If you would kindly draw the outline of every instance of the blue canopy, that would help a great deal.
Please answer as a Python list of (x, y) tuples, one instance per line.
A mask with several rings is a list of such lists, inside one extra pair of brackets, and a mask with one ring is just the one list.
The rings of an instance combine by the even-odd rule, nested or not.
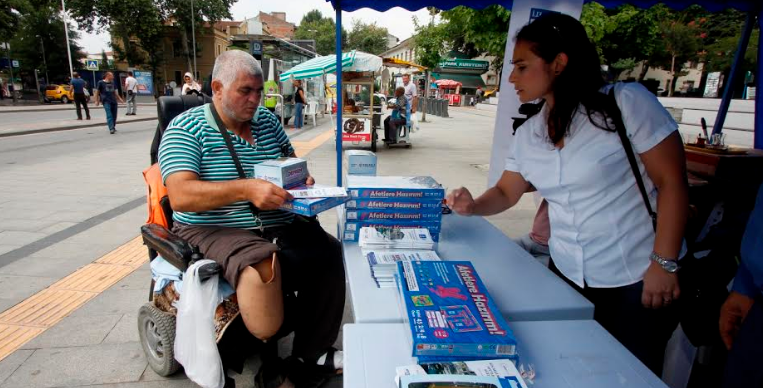
[[(325, 0), (331, 2), (334, 9), (340, 3), (342, 10), (349, 12), (364, 8), (368, 8), (380, 11), (385, 11), (395, 7), (400, 7), (411, 11), (415, 11), (430, 6), (443, 10), (448, 10), (457, 6), (463, 5), (471, 8), (482, 9), (495, 4), (511, 9), (514, 0), (473, 0), (469, 1), (459, 0), (386, 0), (382, 1), (376, 0)], [(694, 4), (698, 4), (709, 11), (714, 12), (728, 8), (733, 8), (746, 12), (755, 11), (762, 0), (644, 0), (598, 0), (597, 2), (608, 8), (613, 8), (626, 3), (641, 8), (648, 8), (658, 3), (662, 3), (673, 9), (682, 9)], [(586, 3), (593, 0), (585, 0)]]

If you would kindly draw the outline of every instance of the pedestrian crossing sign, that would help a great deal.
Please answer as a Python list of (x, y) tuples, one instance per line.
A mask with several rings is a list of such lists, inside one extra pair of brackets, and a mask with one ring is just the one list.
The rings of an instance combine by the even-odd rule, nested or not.
[(97, 60), (86, 60), (86, 69), (89, 70), (99, 70), (99, 61)]

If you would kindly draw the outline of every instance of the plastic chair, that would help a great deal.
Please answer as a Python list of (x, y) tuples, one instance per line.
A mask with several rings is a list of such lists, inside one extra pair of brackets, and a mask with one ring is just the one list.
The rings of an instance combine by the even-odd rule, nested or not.
[(304, 111), (304, 115), (308, 117), (312, 115), (313, 125), (315, 128), (317, 125), (318, 103), (315, 101), (310, 101), (306, 104), (306, 108)]

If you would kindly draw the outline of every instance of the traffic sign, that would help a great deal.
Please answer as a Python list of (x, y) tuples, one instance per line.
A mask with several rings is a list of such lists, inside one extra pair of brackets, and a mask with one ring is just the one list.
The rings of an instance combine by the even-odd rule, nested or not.
[(254, 56), (261, 56), (262, 54), (262, 42), (258, 41), (252, 41), (251, 44), (251, 55)]
[(15, 68), (19, 68), (20, 66), (19, 61), (17, 60), (12, 60), (12, 66)]
[(86, 60), (86, 69), (88, 70), (92, 70), (96, 71), (99, 70), (99, 60)]

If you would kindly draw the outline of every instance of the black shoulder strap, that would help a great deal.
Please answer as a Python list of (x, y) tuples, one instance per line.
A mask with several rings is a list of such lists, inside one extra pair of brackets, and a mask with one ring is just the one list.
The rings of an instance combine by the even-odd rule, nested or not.
[(652, 220), (653, 227), (656, 232), (657, 219), (657, 215), (653, 210), (650, 203), (636, 159), (631, 142), (629, 141), (624, 123), (622, 119), (621, 112), (617, 104), (615, 93), (615, 87), (613, 86), (608, 93), (612, 107), (608, 113), (611, 114), (618, 134), (623, 145), (625, 151), (633, 174), (636, 180), (637, 185), (640, 191), (643, 201)]
[(519, 113), (525, 115), (525, 118), (516, 117), (512, 117), (513, 121), (513, 130), (512, 135), (515, 135), (518, 128), (528, 120), (539, 112), (540, 112), (546, 100), (542, 100), (537, 103), (529, 103), (521, 104), (519, 108)]
[[(225, 141), (227, 147), (236, 167), (240, 179), (247, 179), (246, 173), (244, 171), (234, 147), (226, 126), (224, 124), (215, 108), (214, 103), (210, 103), (210, 109), (217, 126)], [(252, 202), (248, 202), (251, 211), (255, 219), (255, 224), (257, 221), (259, 212)]]

